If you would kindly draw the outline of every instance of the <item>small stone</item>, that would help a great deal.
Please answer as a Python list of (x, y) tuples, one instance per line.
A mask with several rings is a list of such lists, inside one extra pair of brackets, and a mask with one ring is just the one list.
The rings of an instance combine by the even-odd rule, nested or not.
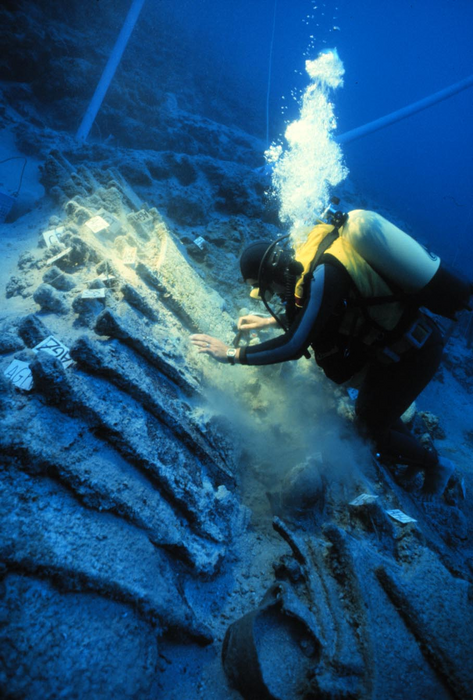
[(69, 311), (69, 307), (61, 292), (56, 291), (51, 285), (43, 283), (37, 289), (33, 296), (35, 302), (44, 310), (59, 314), (67, 314)]
[(0, 334), (0, 354), (5, 354), (20, 350), (25, 347), (22, 339), (15, 334), (10, 331), (5, 332)]
[(48, 284), (49, 284), (59, 291), (69, 291), (75, 287), (75, 282), (72, 276), (62, 271), (57, 267), (53, 266), (44, 273), (43, 277), (43, 281)]
[(50, 335), (50, 331), (48, 329), (42, 322), (39, 317), (34, 314), (30, 314), (22, 320), (18, 328), (18, 334), (24, 342), (27, 347), (32, 348), (34, 347), (44, 340)]

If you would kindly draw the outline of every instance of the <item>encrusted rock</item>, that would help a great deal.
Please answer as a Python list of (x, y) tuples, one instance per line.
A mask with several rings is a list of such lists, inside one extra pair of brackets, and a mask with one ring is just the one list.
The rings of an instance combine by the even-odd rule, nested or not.
[(151, 305), (134, 287), (127, 283), (122, 285), (121, 289), (124, 299), (131, 305), (152, 321), (159, 321), (159, 315), (155, 309)]
[(8, 330), (4, 331), (0, 331), (0, 354), (7, 354), (24, 348), (24, 344), (22, 340), (18, 335), (13, 332)]
[(72, 402), (72, 397), (73, 393), (67, 377), (65, 368), (59, 360), (44, 350), (40, 350), (33, 361), (30, 366), (32, 373), (35, 385), (48, 399), (54, 405), (62, 406)]
[(146, 168), (142, 162), (134, 162), (129, 160), (120, 164), (120, 171), (126, 179), (134, 185), (151, 186), (153, 182)]
[(161, 293), (160, 300), (191, 330), (195, 332), (199, 329), (194, 320), (185, 309), (181, 302), (177, 297), (161, 278), (156, 273), (143, 263), (139, 262), (136, 267), (137, 274), (148, 284)]
[(212, 537), (217, 543), (225, 540), (227, 525), (217, 516), (222, 506), (212, 487), (203, 489), (203, 484), (208, 481), (201, 463), (192, 449), (187, 449), (177, 441), (171, 431), (152, 415), (141, 408), (133, 398), (100, 377), (90, 378), (64, 369), (60, 361), (40, 350), (31, 365), (35, 387), (51, 405), (78, 416), (84, 420), (116, 449), (128, 462), (141, 471), (162, 490), (195, 525), (203, 536)]
[(120, 339), (144, 357), (173, 381), (188, 394), (192, 395), (198, 389), (198, 384), (190, 372), (178, 366), (171, 357), (167, 356), (157, 342), (146, 333), (139, 323), (129, 321), (125, 322), (109, 309), (105, 309), (97, 319), (95, 330), (98, 334)]
[(96, 319), (102, 311), (107, 302), (106, 297), (100, 298), (83, 298), (81, 294), (74, 298), (72, 305), (72, 309), (78, 316), (79, 324), (88, 327), (92, 328), (95, 323)]
[(203, 225), (206, 220), (207, 214), (204, 201), (203, 203), (201, 198), (189, 196), (182, 194), (176, 194), (168, 198), (167, 205), (167, 209), (168, 215), (174, 219), (179, 224), (189, 226)]
[[(145, 408), (169, 428), (179, 440), (201, 459), (212, 474), (227, 481), (229, 476), (233, 480), (228, 469), (226, 456), (214, 447), (210, 441), (190, 419), (184, 403), (170, 395), (168, 387), (164, 387), (162, 382), (135, 357), (130, 357), (130, 351), (115, 343), (112, 350), (103, 344), (91, 341), (87, 336), (81, 336), (70, 349), (71, 356), (80, 367), (101, 377), (105, 377), (122, 390), (134, 397)], [(223, 484), (216, 495), (217, 499), (223, 502), (229, 493)]]
[(92, 216), (91, 212), (84, 207), (78, 204), (78, 202), (72, 200), (67, 203), (65, 208), (66, 214), (71, 218), (79, 225), (83, 225)]
[(33, 296), (35, 302), (40, 306), (42, 310), (60, 314), (67, 314), (69, 311), (69, 306), (63, 294), (50, 285), (43, 283), (38, 287)]
[(31, 274), (24, 274), (20, 276), (12, 276), (6, 286), (6, 297), (10, 298), (14, 296), (21, 296), (25, 298), (31, 295), (31, 288), (35, 282), (34, 276)]
[[(18, 472), (12, 477), (4, 474), (2, 481), (2, 505), (0, 512), (3, 560), (13, 567), (21, 567), (24, 573), (46, 575), (52, 571), (65, 588), (76, 588), (79, 581), (83, 589), (103, 594), (134, 605), (145, 619), (156, 620), (163, 631), (170, 628), (204, 642), (209, 640), (209, 633), (198, 620), (180, 592), (175, 574), (165, 553), (153, 546), (147, 535), (136, 528), (132, 529), (118, 519), (78, 508), (75, 500), (62, 488), (48, 480), (35, 480)], [(8, 533), (4, 527), (8, 521)]]
[(8, 406), (11, 397), (13, 393), (13, 385), (5, 375), (4, 372), (0, 372), (0, 407), (2, 410)]
[(428, 411), (423, 411), (418, 413), (418, 416), (421, 420), (430, 436), (435, 439), (445, 439), (446, 435), (445, 432), (441, 426), (439, 417)]
[(289, 471), (281, 483), (280, 490), (268, 495), (274, 515), (282, 517), (302, 515), (310, 510), (314, 513), (323, 509), (325, 502), (325, 495), (326, 483), (321, 472), (326, 469), (319, 459), (310, 459), (305, 463), (298, 465)]
[(62, 271), (58, 267), (54, 266), (46, 271), (43, 276), (43, 281), (60, 291), (69, 291), (74, 288), (76, 284), (72, 276)]
[(87, 263), (96, 264), (101, 262), (101, 258), (98, 253), (81, 238), (77, 236), (72, 236), (69, 244), (72, 248), (72, 250), (68, 257), (69, 257), (70, 263), (76, 266), (87, 264)]
[[(3, 649), (2, 667), (7, 679), (8, 691), (11, 697), (29, 697), (34, 683), (34, 697), (39, 698), (56, 698), (75, 695), (83, 700), (107, 696), (117, 698), (133, 697), (150, 698), (156, 685), (155, 676), (160, 658), (160, 645), (156, 643), (156, 632), (151, 624), (142, 618), (137, 610), (128, 604), (114, 600), (99, 599), (96, 593), (70, 591), (66, 594), (50, 581), (23, 574), (10, 573), (5, 578), (1, 605), (10, 624), (0, 632), (0, 644)], [(74, 682), (74, 691), (66, 680), (74, 673), (74, 669), (80, 669), (80, 681)], [(104, 624), (104, 620), (114, 621), (110, 624)], [(84, 665), (84, 653), (88, 661)], [(15, 639), (14, 645), (8, 642)]]
[[(15, 466), (31, 475), (53, 476), (76, 495), (77, 499), (95, 512), (107, 512), (146, 532), (155, 546), (163, 547), (191, 566), (196, 573), (206, 575), (215, 573), (225, 552), (225, 546), (198, 536), (192, 529), (192, 524), (184, 521), (182, 517), (151, 482), (147, 480), (117, 453), (87, 431), (82, 421), (70, 417), (51, 407), (38, 413), (30, 402), (21, 413), (15, 411), (9, 412), (5, 428), (0, 434), (0, 448), (17, 460)], [(0, 397), (6, 400), (12, 388), (0, 372)], [(54, 434), (54, 450), (52, 454), (49, 440), (45, 440), (45, 436)]]
[(197, 171), (188, 156), (180, 156), (173, 153), (166, 154), (166, 159), (172, 173), (178, 180), (181, 185), (186, 186), (194, 183), (197, 178)]
[(29, 269), (35, 263), (36, 259), (35, 254), (30, 251), (25, 251), (19, 256), (18, 263), (18, 267), (20, 270)]
[(51, 333), (38, 316), (34, 314), (30, 314), (21, 321), (18, 327), (18, 333), (27, 347), (32, 348), (47, 338)]

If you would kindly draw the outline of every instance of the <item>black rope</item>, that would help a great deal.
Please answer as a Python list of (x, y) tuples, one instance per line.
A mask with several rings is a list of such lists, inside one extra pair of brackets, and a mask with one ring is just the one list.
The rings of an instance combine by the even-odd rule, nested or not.
[(281, 241), (287, 239), (290, 234), (286, 234), (276, 239), (267, 249), (264, 254), (259, 267), (258, 280), (259, 293), (264, 305), (266, 309), (284, 331), (287, 332), (287, 326), (275, 312), (271, 308), (265, 298), (265, 293), (267, 289), (265, 278), (265, 267), (270, 255)]
[(13, 194), (12, 196), (16, 198), (18, 196), (21, 189), (23, 178), (24, 173), (27, 163), (27, 158), (18, 156), (16, 157), (11, 157), (0, 161), (0, 164), (2, 164), (12, 160), (23, 160), (24, 162), (20, 177), (18, 188)]

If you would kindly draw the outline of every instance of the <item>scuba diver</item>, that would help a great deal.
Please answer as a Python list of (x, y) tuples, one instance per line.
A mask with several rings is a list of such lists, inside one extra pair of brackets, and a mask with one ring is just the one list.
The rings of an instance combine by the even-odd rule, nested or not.
[[(218, 361), (248, 365), (266, 365), (300, 359), (312, 347), (316, 362), (331, 381), (359, 388), (355, 406), (356, 424), (361, 435), (372, 441), (381, 458), (407, 466), (405, 478), (410, 481), (421, 471), (424, 475), (422, 496), (427, 501), (442, 495), (455, 468), (451, 461), (422, 446), (402, 422), (401, 417), (431, 380), (440, 365), (444, 344), (441, 332), (429, 311), (453, 319), (458, 311), (469, 308), (472, 285), (448, 271), (438, 257), (428, 252), (412, 238), (375, 212), (356, 210), (345, 214), (331, 210), (330, 216), (313, 228), (304, 243), (294, 250), (284, 245), (281, 240), (252, 242), (242, 253), (240, 265), (243, 280), (253, 287), (251, 296), (261, 299), (270, 313), (269, 317), (252, 314), (241, 317), (238, 323), (239, 332), (280, 325), (285, 333), (256, 345), (231, 348), (216, 338), (203, 334), (191, 335), (191, 341), (199, 350)], [(285, 308), (285, 321), (276, 315), (267, 302), (274, 295), (279, 296)]]

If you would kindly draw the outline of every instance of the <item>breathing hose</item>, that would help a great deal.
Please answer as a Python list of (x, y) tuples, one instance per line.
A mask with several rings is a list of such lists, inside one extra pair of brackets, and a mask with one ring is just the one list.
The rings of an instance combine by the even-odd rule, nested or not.
[(2, 164), (12, 160), (23, 160), (24, 162), (22, 170), (20, 176), (19, 184), (17, 190), (11, 195), (15, 198), (18, 197), (22, 184), (24, 172), (27, 164), (27, 158), (19, 156), (14, 156), (16, 157), (11, 157), (0, 161), (0, 164)]

